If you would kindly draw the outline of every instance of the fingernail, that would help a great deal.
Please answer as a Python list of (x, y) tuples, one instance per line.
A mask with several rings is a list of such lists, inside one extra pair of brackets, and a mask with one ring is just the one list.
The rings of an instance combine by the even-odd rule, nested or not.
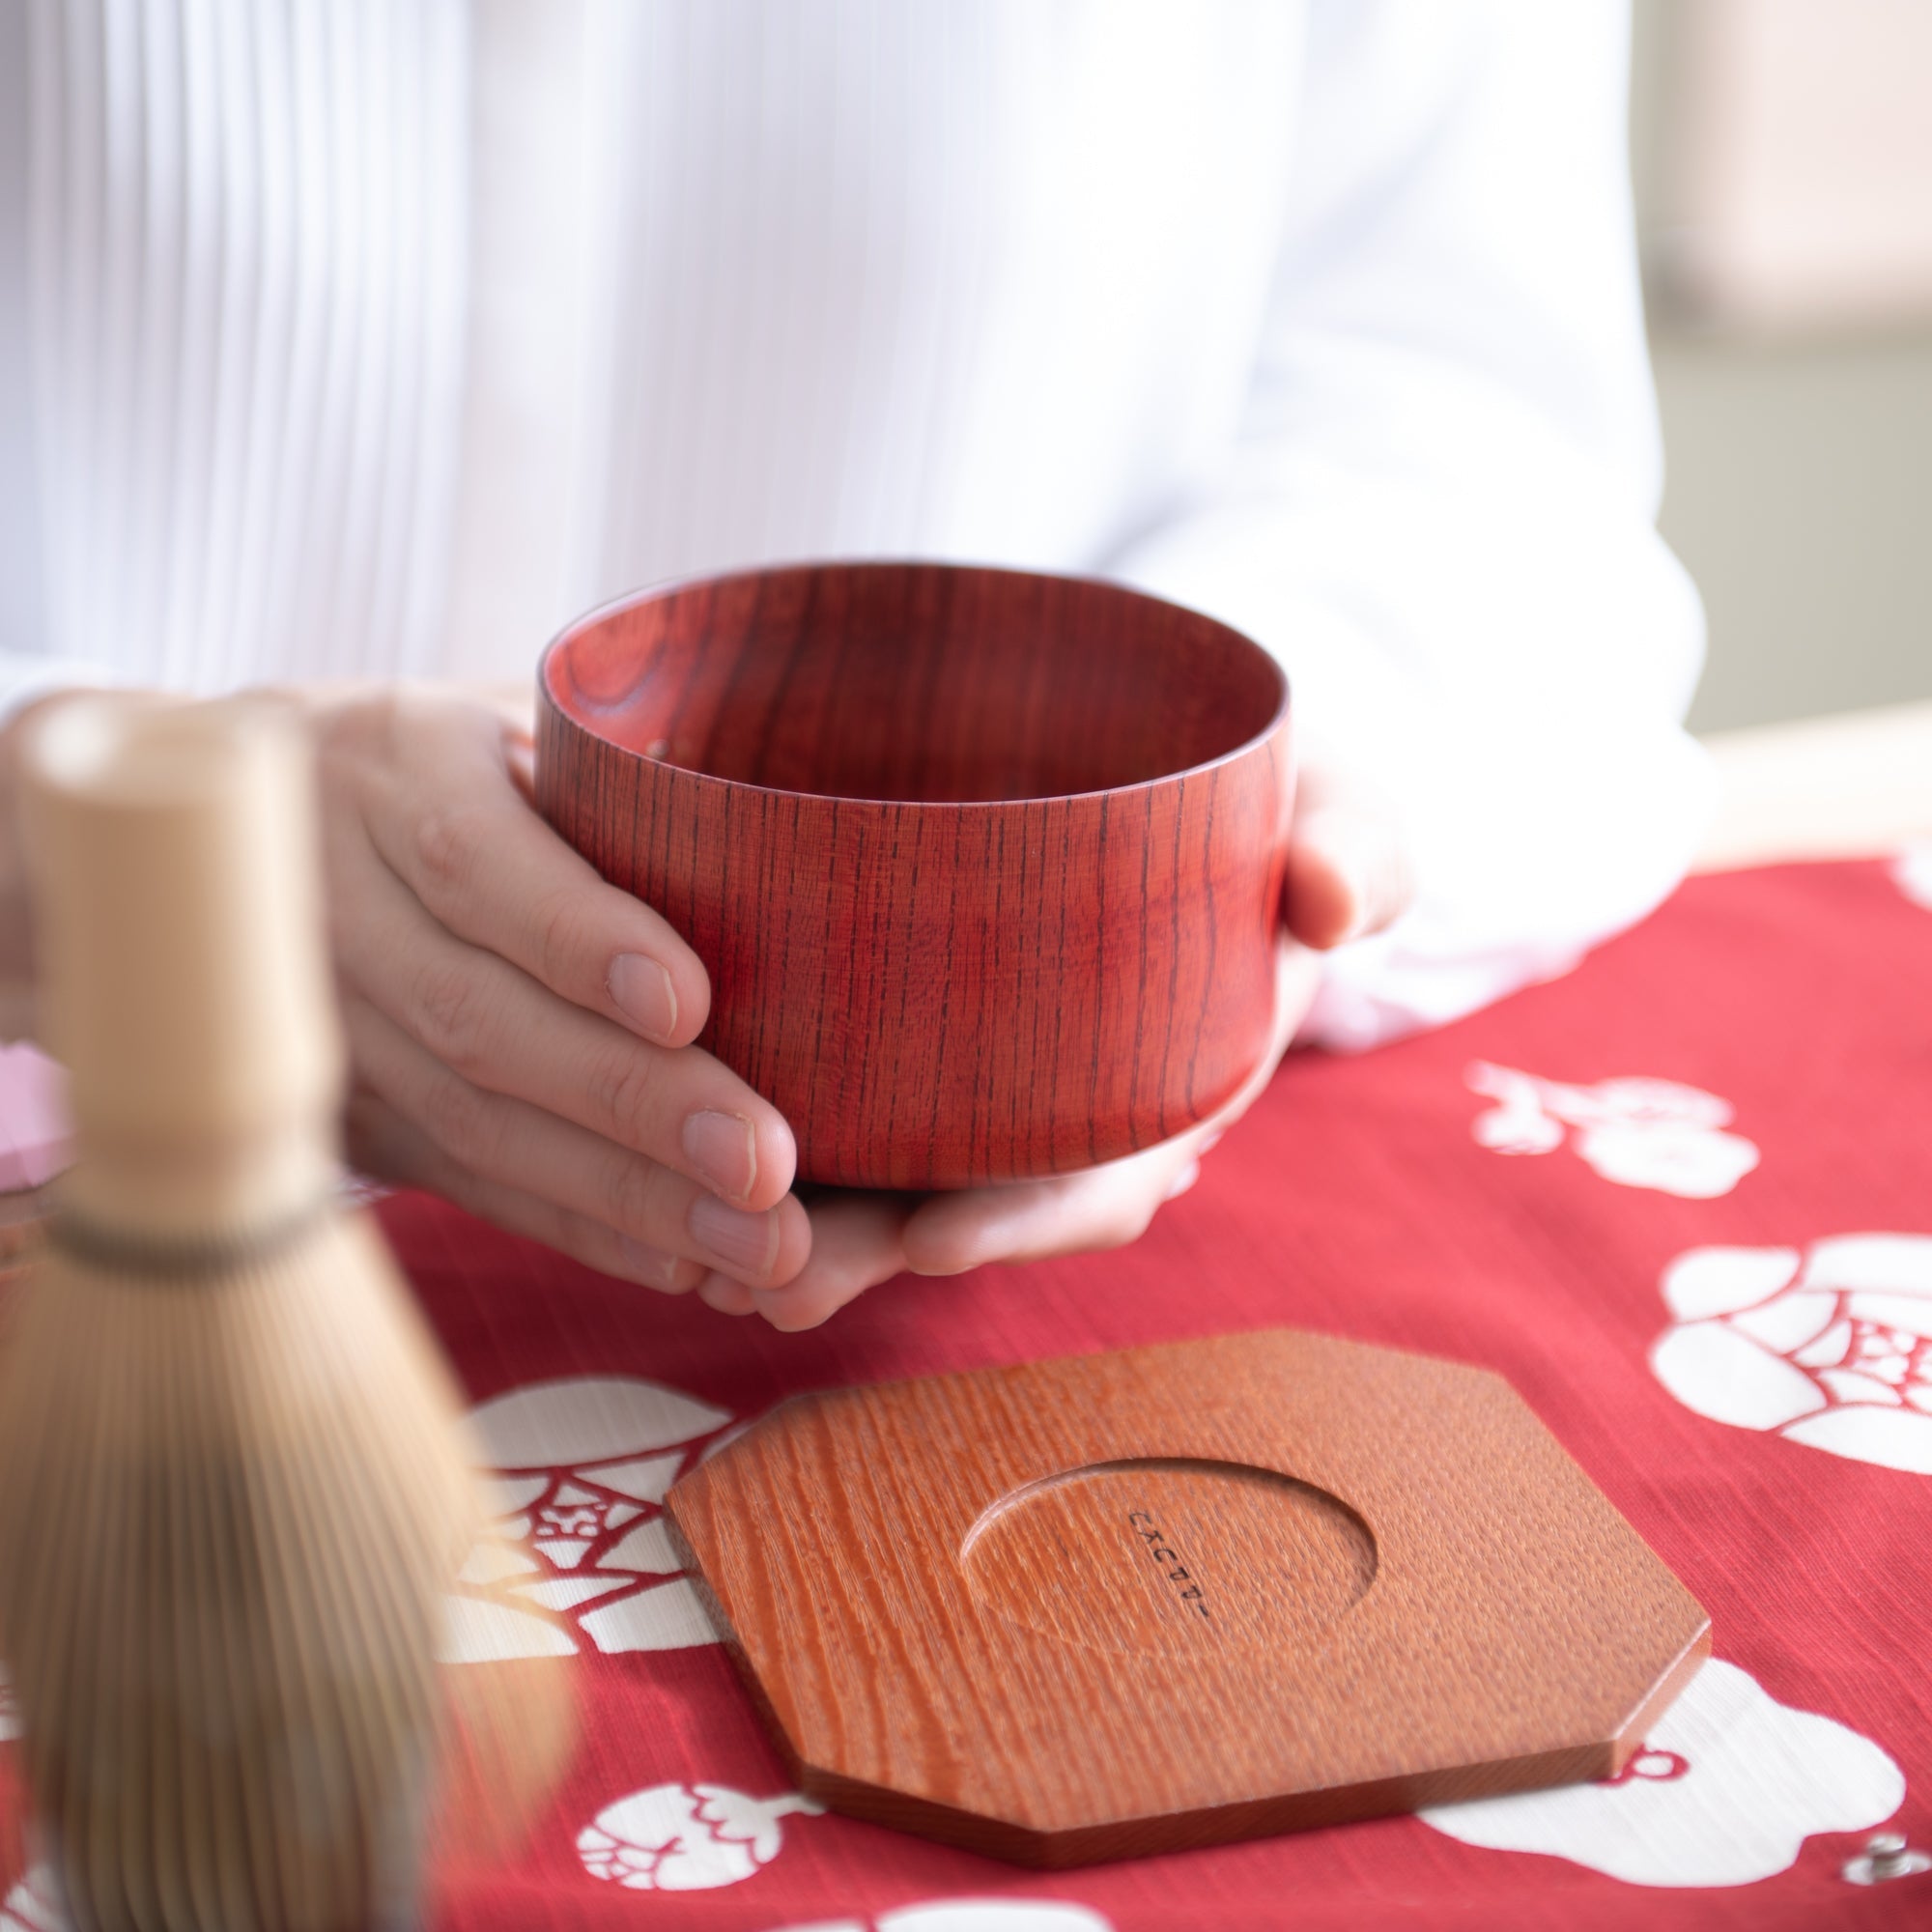
[(614, 958), (607, 981), (611, 998), (622, 1012), (643, 1035), (663, 1042), (670, 1037), (676, 1026), (678, 1008), (673, 982), (663, 965), (646, 955), (625, 953)]
[(751, 1213), (730, 1207), (708, 1194), (696, 1197), (688, 1213), (690, 1235), (730, 1272), (763, 1274), (775, 1262), (779, 1232), (775, 1213)]
[(741, 1201), (748, 1197), (756, 1179), (757, 1167), (755, 1134), (752, 1122), (742, 1116), (716, 1111), (701, 1111), (687, 1117), (680, 1133), (685, 1156), (698, 1175), (725, 1198)]
[(660, 1289), (668, 1290), (675, 1286), (677, 1257), (620, 1235), (619, 1251), (624, 1261), (646, 1284)]

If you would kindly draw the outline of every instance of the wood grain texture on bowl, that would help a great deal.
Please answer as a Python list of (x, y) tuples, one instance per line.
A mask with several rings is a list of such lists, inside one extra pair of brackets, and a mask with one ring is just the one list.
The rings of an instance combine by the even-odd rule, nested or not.
[(1210, 619), (1109, 583), (937, 564), (834, 564), (755, 572), (651, 592), (585, 619), (551, 647), (540, 682), (537, 802), (547, 817), (600, 871), (660, 910), (693, 946), (713, 978), (713, 1013), (703, 1042), (781, 1108), (798, 1132), (802, 1179), (846, 1184), (938, 1188), (1077, 1169), (1156, 1143), (1208, 1117), (1236, 1092), (1267, 1047), (1274, 997), (1273, 944), (1293, 785), (1285, 680), (1260, 648)]

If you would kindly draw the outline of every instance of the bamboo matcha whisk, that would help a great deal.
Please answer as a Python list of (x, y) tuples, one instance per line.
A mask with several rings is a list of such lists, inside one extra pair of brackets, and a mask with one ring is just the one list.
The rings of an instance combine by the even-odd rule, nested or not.
[(82, 1932), (340, 1932), (412, 1923), (424, 1832), (453, 1727), (468, 1752), (465, 1800), (516, 1806), (560, 1756), (563, 1699), (554, 1677), (489, 1678), (434, 1662), (445, 1593), (485, 1519), (450, 1378), (370, 1224), (337, 1206), (334, 1136), (344, 1060), (326, 976), (308, 754), (284, 713), (263, 704), (167, 705), (94, 697), (50, 712), (28, 753), (28, 831), (34, 859), (43, 1035), (70, 1070), (78, 1159), (58, 1189), (48, 1253), (18, 1291), (0, 1350), (0, 1643), (20, 1702), (27, 1780), (54, 1871)]

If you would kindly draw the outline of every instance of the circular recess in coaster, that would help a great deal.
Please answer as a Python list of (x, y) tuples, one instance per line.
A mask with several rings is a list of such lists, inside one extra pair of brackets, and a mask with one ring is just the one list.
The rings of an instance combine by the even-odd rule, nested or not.
[(975, 1598), (1001, 1616), (1045, 1634), (1094, 1650), (1188, 1655), (1235, 1644), (1303, 1645), (1347, 1613), (1371, 1586), (1378, 1563), (1374, 1536), (1358, 1513), (1327, 1492), (1284, 1474), (1239, 1463), (1185, 1459), (1142, 1459), (1094, 1463), (1029, 1483), (983, 1511), (961, 1545), (960, 1563)]

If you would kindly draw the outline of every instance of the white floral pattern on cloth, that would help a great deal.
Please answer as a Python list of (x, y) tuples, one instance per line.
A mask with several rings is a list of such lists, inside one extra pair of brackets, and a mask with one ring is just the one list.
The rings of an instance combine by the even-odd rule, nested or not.
[(1894, 860), (1891, 876), (1905, 896), (1920, 906), (1932, 909), (1932, 840), (1908, 847)]
[(1759, 1164), (1760, 1151), (1751, 1140), (1724, 1130), (1733, 1118), (1733, 1107), (1718, 1095), (1669, 1080), (1632, 1077), (1608, 1079), (1588, 1087), (1553, 1081), (1491, 1063), (1477, 1061), (1464, 1071), (1469, 1089), (1498, 1103), (1476, 1118), (1471, 1130), (1478, 1144), (1508, 1155), (1545, 1154), (1564, 1145), (1566, 1127), (1574, 1129), (1573, 1151), (1605, 1179), (1693, 1199), (1710, 1199), (1729, 1192)]
[(1676, 1322), (1651, 1348), (1654, 1373), (1674, 1397), (1697, 1414), (1731, 1426), (1767, 1432), (1836, 1455), (1908, 1472), (1932, 1474), (1932, 1236), (1871, 1233), (1819, 1239), (1804, 1254), (1793, 1248), (1703, 1247), (1683, 1253), (1664, 1269), (1661, 1293)]
[(1905, 1797), (1905, 1778), (1894, 1761), (1875, 1743), (1832, 1719), (1787, 1707), (1770, 1696), (1746, 1670), (1713, 1659), (1652, 1729), (1644, 1747), (1619, 1778), (1428, 1809), (1418, 1814), (1426, 1824), (1470, 1846), (1557, 1856), (1634, 1885), (1682, 1888), (1739, 1887), (1787, 1870), (1812, 1833), (1866, 1831), (1890, 1817)]
[(824, 1806), (797, 1792), (763, 1801), (720, 1785), (668, 1783), (638, 1791), (603, 1809), (576, 1839), (580, 1860), (590, 1876), (633, 1889), (692, 1890), (717, 1888), (748, 1880), (779, 1854), (782, 1841), (781, 1819), (792, 1815), (821, 1815)]
[(669, 1541), (661, 1503), (673, 1482), (731, 1418), (728, 1412), (667, 1386), (633, 1377), (567, 1378), (516, 1388), (477, 1406), (471, 1419), (491, 1459), (490, 1488), (498, 1513), (491, 1538), (472, 1549), (450, 1599), (442, 1652), (449, 1662), (482, 1662), (570, 1654), (580, 1649), (615, 1653), (680, 1648), (716, 1642), (716, 1634)]
[(0, 1903), (0, 1932), (69, 1932), (69, 1921), (61, 1905), (51, 1873), (45, 1865), (35, 1865), (13, 1887)]
[(1113, 1932), (1111, 1921), (1086, 1906), (1059, 1901), (995, 1898), (961, 1898), (924, 1902), (892, 1910), (868, 1919), (846, 1918), (776, 1928), (774, 1932)]

